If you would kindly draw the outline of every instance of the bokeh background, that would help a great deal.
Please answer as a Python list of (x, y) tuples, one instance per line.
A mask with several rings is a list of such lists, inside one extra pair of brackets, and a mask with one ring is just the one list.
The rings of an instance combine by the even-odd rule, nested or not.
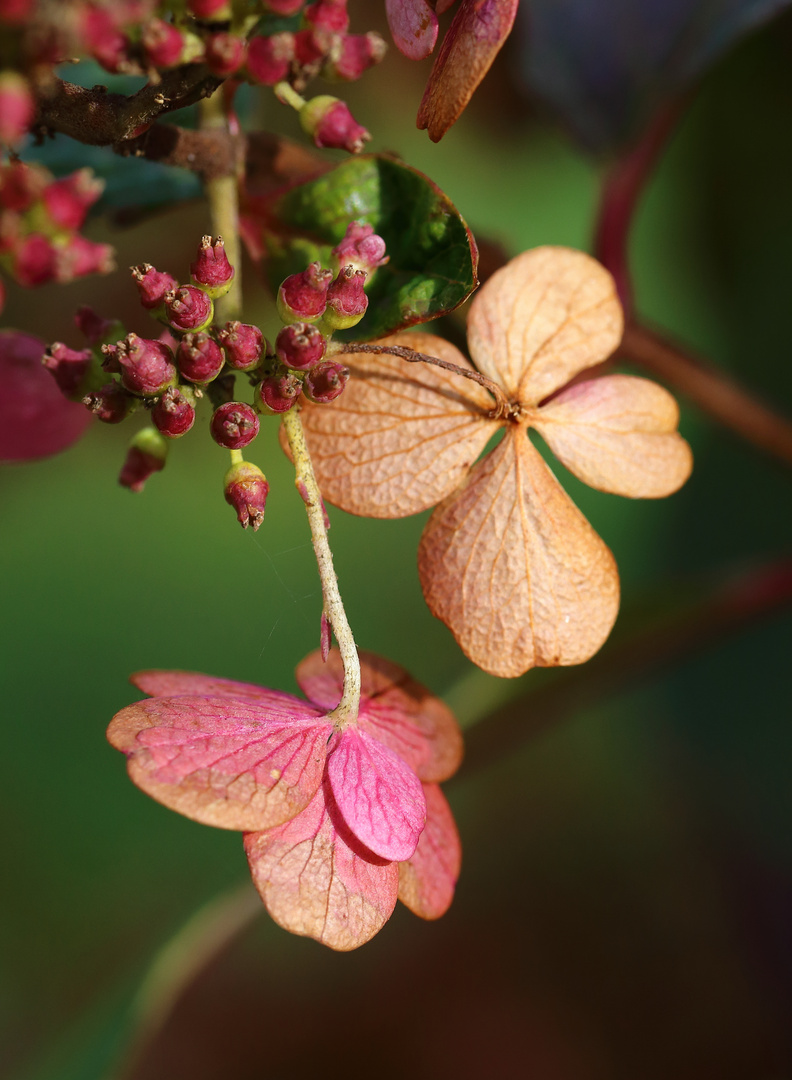
[[(525, 713), (525, 736), (447, 786), (464, 843), (464, 869), (453, 908), (438, 924), (424, 924), (401, 908), (376, 940), (354, 954), (334, 955), (253, 915), (239, 835), (202, 827), (165, 810), (133, 787), (102, 733), (112, 714), (135, 697), (127, 674), (142, 667), (183, 667), (293, 690), (293, 666), (317, 644), (320, 597), (305, 520), (272, 420), (250, 454), (272, 483), (265, 523), (257, 535), (241, 532), (221, 496), (226, 454), (199, 433), (174, 446), (166, 469), (135, 497), (115, 482), (130, 431), (103, 428), (55, 459), (1, 469), (2, 653), (0, 1073), (16, 1080), (92, 1080), (120, 1076), (164, 1080), (277, 1080), (282, 1077), (535, 1077), (539, 1080), (774, 1080), (791, 1075), (792, 933), (791, 616), (777, 612), (659, 669), (559, 711), (552, 724), (532, 724), (532, 696), (566, 673), (534, 672), (504, 683), (473, 670), (423, 604), (414, 560), (423, 517), (394, 522), (362, 521), (331, 510), (332, 540), (343, 593), (359, 644), (400, 662), (457, 708), (462, 722), (475, 729), (504, 701)], [(792, 20), (785, 16), (730, 48), (701, 79), (639, 207), (632, 244), (638, 310), (792, 415), (789, 315), (792, 191)], [(413, 127), (427, 68), (392, 55), (347, 94), (354, 112), (374, 133), (373, 149), (396, 150), (446, 190), (478, 236), (501, 243), (510, 255), (543, 242), (589, 248), (604, 158), (577, 147), (556, 115), (526, 90), (523, 32), (506, 49), (463, 119), (437, 147)], [(556, 468), (577, 503), (614, 551), (621, 570), (626, 619), (690, 602), (715, 582), (788, 554), (792, 528), (789, 472), (682, 402), (682, 431), (695, 447), (696, 469), (685, 489), (667, 501), (632, 502), (592, 491)], [(77, 344), (71, 313), (83, 301), (146, 334), (148, 325), (124, 270), (110, 277), (28, 292), (12, 288), (2, 324)], [(203, 202), (189, 201), (120, 229), (109, 212), (91, 225), (93, 238), (113, 239), (121, 268), (147, 260), (182, 277), (209, 218)], [(246, 265), (247, 316), (273, 325), (266, 292)], [(261, 122), (296, 137), (293, 119), (268, 103)], [(137, 1058), (119, 1066), (140, 1023)], [(225, 934), (230, 945), (202, 964)]]

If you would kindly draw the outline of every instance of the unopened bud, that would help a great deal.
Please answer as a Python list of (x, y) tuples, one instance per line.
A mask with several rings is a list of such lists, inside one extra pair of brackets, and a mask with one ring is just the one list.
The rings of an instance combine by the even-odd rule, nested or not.
[(203, 236), (195, 261), (190, 265), (191, 276), (195, 284), (214, 299), (227, 293), (231, 286), (235, 272), (228, 259), (222, 237)]
[(101, 318), (90, 306), (84, 305), (77, 309), (74, 319), (75, 324), (92, 346), (114, 339), (118, 339), (123, 333), (123, 329), (119, 320), (110, 320)]
[(283, 32), (269, 36), (257, 35), (249, 42), (246, 61), (246, 70), (252, 81), (265, 85), (273, 86), (288, 76), (291, 63), (295, 54), (295, 39), (293, 33)]
[(101, 348), (106, 359), (102, 366), (109, 371), (120, 371), (122, 383), (127, 390), (139, 396), (148, 397), (157, 396), (176, 382), (177, 374), (171, 350), (161, 341), (142, 338), (131, 332), (124, 340), (114, 345), (106, 345)]
[(273, 375), (263, 380), (256, 389), (255, 399), (257, 409), (264, 414), (277, 415), (289, 411), (295, 403), (302, 389), (302, 382), (296, 375), (288, 372), (282, 375)]
[(165, 313), (170, 326), (178, 332), (199, 331), (204, 330), (211, 324), (214, 312), (212, 298), (204, 291), (194, 286), (187, 285), (168, 292), (164, 298)]
[(237, 71), (244, 62), (246, 54), (246, 42), (240, 35), (224, 32), (219, 32), (210, 35), (206, 40), (204, 61), (212, 73), (223, 78), (227, 77)]
[(334, 361), (326, 361), (317, 365), (306, 374), (303, 386), (303, 392), (308, 399), (316, 403), (322, 404), (331, 402), (342, 393), (349, 378), (349, 369)]
[(321, 148), (334, 148), (345, 149), (351, 153), (358, 153), (371, 137), (369, 132), (355, 121), (345, 103), (337, 98), (327, 95), (321, 95), (308, 100), (299, 112), (300, 123), (306, 133), (313, 137), (315, 144)]
[(112, 424), (120, 423), (137, 407), (138, 399), (127, 391), (117, 381), (111, 381), (82, 398), (82, 402), (101, 422)]
[(25, 287), (34, 287), (54, 280), (56, 275), (58, 251), (46, 237), (38, 233), (31, 233), (18, 243), (13, 254), (13, 275), (18, 282)]
[(365, 271), (355, 269), (350, 265), (342, 267), (329, 289), (327, 295), (328, 305), (323, 320), (324, 325), (333, 330), (348, 329), (361, 321), (368, 307), (368, 299), (364, 290), (366, 275)]
[(197, 334), (189, 333), (182, 338), (176, 354), (176, 362), (182, 377), (191, 382), (205, 384), (210, 382), (218, 376), (225, 363), (225, 357), (222, 350), (215, 340), (206, 333), (202, 332)]
[(65, 283), (93, 273), (108, 273), (115, 268), (114, 251), (111, 245), (94, 242), (79, 234), (72, 234), (64, 246), (58, 249), (56, 259), (56, 278), (58, 282)]
[(158, 308), (163, 302), (165, 295), (178, 287), (178, 282), (169, 274), (156, 270), (151, 264), (145, 263), (131, 268), (132, 277), (139, 290), (141, 304), (145, 309), (152, 310)]
[(138, 432), (132, 441), (119, 476), (119, 483), (134, 492), (140, 492), (151, 475), (164, 468), (168, 450), (168, 443), (154, 427), (147, 427)]
[(344, 34), (349, 26), (349, 17), (347, 9), (347, 0), (317, 0), (305, 9), (304, 16), (311, 25), (335, 34)]
[(87, 389), (86, 380), (92, 366), (92, 353), (90, 349), (77, 351), (71, 349), (61, 342), (57, 342), (47, 348), (43, 360), (44, 365), (53, 376), (60, 390), (65, 396), (75, 400), (81, 400)]
[(187, 387), (168, 387), (152, 410), (152, 421), (160, 432), (168, 438), (176, 438), (181, 436), (191, 429), (195, 420), (194, 395)]
[(258, 435), (260, 424), (259, 418), (251, 406), (241, 402), (229, 402), (216, 409), (212, 417), (210, 428), (212, 436), (219, 445), (229, 449), (243, 449)]
[(236, 371), (247, 372), (256, 369), (264, 359), (269, 346), (260, 329), (254, 325), (233, 321), (217, 332), (217, 337), (225, 352), (228, 365)]
[(325, 353), (326, 340), (317, 328), (306, 323), (298, 322), (285, 326), (279, 333), (276, 339), (275, 346), (277, 356), (284, 365), (295, 370), (307, 370), (320, 361)]
[(304, 0), (262, 0), (264, 9), (278, 15), (287, 16), (297, 13), (303, 6)]
[(279, 289), (277, 299), (278, 313), (284, 323), (299, 321), (308, 323), (316, 321), (324, 313), (327, 301), (327, 291), (333, 276), (331, 271), (322, 269), (319, 262), (313, 262), (303, 272), (289, 276), (284, 280)]
[(269, 487), (268, 483), (262, 471), (256, 466), (247, 462), (241, 462), (231, 466), (224, 478), (224, 498), (236, 511), (238, 520), (244, 529), (250, 525), (255, 532), (262, 523)]
[(373, 31), (362, 35), (344, 35), (339, 48), (332, 51), (322, 66), (322, 74), (325, 78), (346, 81), (358, 80), (366, 70), (382, 60), (387, 50), (387, 45), (380, 35)]
[(41, 196), (48, 182), (49, 175), (45, 170), (27, 165), (19, 161), (12, 161), (0, 170), (0, 207), (17, 212), (23, 212), (31, 207)]
[(225, 21), (231, 18), (232, 14), (230, 4), (227, 0), (187, 0), (187, 6), (194, 16), (200, 19), (212, 19), (216, 21)]
[(358, 221), (353, 221), (348, 225), (345, 236), (332, 251), (333, 259), (337, 267), (349, 266), (366, 271), (370, 275), (374, 269), (387, 263), (390, 259), (386, 254), (386, 245), (384, 239), (375, 233), (371, 225)]
[(20, 142), (28, 130), (35, 116), (35, 102), (27, 79), (13, 71), (8, 70), (0, 73), (0, 142), (13, 146)]
[(184, 36), (181, 30), (171, 23), (156, 17), (149, 20), (145, 25), (142, 32), (141, 42), (146, 54), (146, 59), (150, 65), (156, 68), (170, 68), (178, 65), (182, 60), (185, 42)]
[(119, 30), (113, 13), (109, 8), (90, 5), (86, 5), (82, 12), (81, 28), (85, 49), (107, 70), (116, 74), (129, 64), (130, 59), (129, 50), (130, 42), (126, 35)]
[(84, 222), (89, 208), (99, 199), (105, 186), (103, 181), (95, 177), (91, 169), (85, 168), (61, 179), (53, 181), (43, 191), (42, 198), (51, 219), (56, 226), (72, 231), (80, 228)]

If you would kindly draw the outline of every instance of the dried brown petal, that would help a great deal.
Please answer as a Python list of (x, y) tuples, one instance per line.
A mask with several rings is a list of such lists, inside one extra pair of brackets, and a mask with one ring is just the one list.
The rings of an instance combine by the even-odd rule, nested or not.
[[(305, 404), (301, 415), (318, 482), (326, 500), (348, 512), (370, 517), (397, 518), (417, 513), (439, 502), (458, 486), (499, 425), (483, 415), (494, 403), (488, 392), (470, 380), (429, 365), (401, 360), (397, 356), (353, 353), (334, 355), (333, 359), (350, 368), (351, 376), (343, 395), (328, 405)], [(453, 345), (434, 335), (411, 333), (384, 338), (376, 343), (402, 345), (470, 369), (470, 364)]]
[(677, 490), (689, 476), (692, 466), (692, 455), (687, 443), (676, 431), (680, 413), (675, 400), (666, 390), (649, 380), (623, 375), (613, 375), (573, 385), (540, 409), (533, 424), (565, 466), (586, 483), (601, 490), (629, 497), (663, 497)]
[(431, 517), (419, 546), (419, 574), (430, 611), (449, 626), (465, 654), (486, 672), (503, 677), (516, 676), (534, 666), (581, 664), (597, 651), (609, 634), (618, 610), (618, 575), (612, 554), (564, 492), (520, 427), (509, 430), (501, 443), (474, 468), (461, 492), (445, 501)]
[(418, 113), (417, 127), (428, 130), (429, 137), (436, 143), (459, 117), (490, 67), (509, 34), (518, 8), (518, 0), (461, 0), (460, 6), (447, 32), (434, 64)]
[(608, 357), (620, 343), (624, 321), (612, 277), (598, 262), (582, 252), (560, 247), (540, 247), (519, 255), (494, 274), (474, 297), (468, 319), (468, 339), (471, 356), (480, 371), (501, 384), (511, 397), (533, 406), (561, 387), (582, 370)]

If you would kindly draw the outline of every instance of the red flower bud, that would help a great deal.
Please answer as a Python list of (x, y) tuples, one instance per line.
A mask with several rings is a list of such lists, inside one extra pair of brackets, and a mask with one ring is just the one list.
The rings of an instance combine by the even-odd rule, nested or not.
[(306, 8), (304, 14), (307, 21), (312, 25), (335, 34), (344, 34), (349, 26), (349, 17), (347, 9), (347, 0), (318, 0)]
[(81, 399), (86, 389), (83, 384), (92, 364), (92, 353), (90, 349), (76, 351), (69, 348), (60, 341), (47, 348), (43, 360), (44, 365), (53, 376), (61, 392), (67, 397)]
[(323, 64), (322, 73), (326, 78), (353, 81), (361, 77), (362, 73), (383, 59), (387, 49), (384, 39), (374, 31), (361, 35), (345, 35), (342, 40), (340, 49), (332, 51)]
[(302, 8), (304, 0), (263, 0), (263, 7), (267, 10), (280, 15), (286, 16), (294, 14)]
[(196, 258), (190, 268), (193, 281), (214, 299), (227, 292), (231, 285), (235, 272), (228, 259), (222, 237), (214, 239), (210, 236), (203, 236)]
[(192, 13), (199, 19), (212, 19), (219, 21), (231, 18), (231, 12), (228, 0), (188, 0), (187, 6)]
[(16, 280), (25, 287), (31, 287), (52, 281), (56, 275), (58, 253), (56, 249), (46, 237), (38, 233), (31, 233), (19, 242), (13, 254), (13, 273)]
[(168, 68), (176, 66), (181, 62), (185, 44), (183, 32), (171, 23), (159, 18), (152, 18), (143, 28), (141, 40), (148, 63), (152, 66), (158, 68)]
[(52, 220), (56, 226), (72, 231), (80, 228), (84, 222), (88, 209), (99, 199), (105, 186), (103, 181), (94, 176), (93, 171), (85, 167), (62, 179), (53, 181), (47, 185), (43, 192), (42, 198)]
[(107, 70), (114, 73), (120, 71), (129, 64), (129, 41), (125, 34), (119, 29), (113, 12), (107, 7), (89, 6), (84, 9), (82, 17), (82, 32), (85, 49)]
[(0, 0), (0, 21), (8, 25), (23, 25), (31, 16), (35, 0)]
[(261, 35), (255, 37), (249, 42), (246, 63), (246, 68), (249, 78), (257, 83), (272, 86), (286, 78), (295, 53), (295, 44), (294, 33), (282, 32), (268, 37)]
[(145, 397), (157, 396), (176, 382), (177, 374), (171, 351), (166, 345), (159, 341), (142, 338), (131, 332), (124, 340), (114, 345), (102, 346), (102, 352), (109, 360), (102, 365), (107, 371), (120, 370), (122, 383), (131, 393)]
[(225, 364), (225, 357), (218, 343), (206, 333), (201, 332), (197, 334), (188, 333), (181, 339), (176, 356), (176, 362), (182, 376), (190, 382), (199, 383), (208, 383), (217, 377)]
[(115, 381), (110, 381), (97, 390), (90, 393), (83, 397), (82, 402), (101, 422), (112, 424), (118, 423), (125, 419), (135, 408), (138, 400)]
[(17, 212), (22, 212), (30, 208), (32, 204), (40, 198), (47, 183), (48, 174), (43, 170), (26, 165), (19, 161), (15, 161), (0, 170), (0, 207)]
[(164, 393), (152, 410), (152, 421), (160, 432), (167, 437), (174, 438), (182, 436), (193, 426), (195, 419), (194, 396), (187, 388), (169, 387)]
[(250, 525), (255, 532), (262, 523), (269, 487), (268, 483), (262, 471), (256, 466), (247, 462), (241, 462), (231, 466), (224, 478), (224, 498), (236, 511), (238, 520), (244, 529)]
[(11, 71), (3, 71), (0, 75), (0, 142), (14, 146), (24, 137), (35, 115), (35, 103), (27, 80), (18, 73)]
[(236, 34), (221, 32), (208, 36), (205, 45), (205, 62), (210, 71), (221, 77), (226, 77), (237, 71), (242, 65), (245, 59), (246, 51), (246, 41)]
[(153, 310), (161, 305), (167, 293), (178, 288), (178, 282), (169, 274), (156, 270), (151, 264), (145, 263), (131, 268), (133, 279), (139, 290), (141, 303), (145, 309)]
[(284, 327), (276, 338), (275, 347), (278, 358), (287, 367), (298, 370), (307, 370), (322, 359), (326, 345), (326, 340), (316, 327), (305, 323), (297, 322)]
[(210, 428), (212, 436), (219, 445), (229, 449), (241, 449), (248, 445), (257, 436), (260, 426), (259, 418), (251, 406), (241, 402), (229, 402), (216, 409), (212, 417)]
[(187, 285), (178, 288), (167, 293), (164, 298), (166, 316), (171, 327), (180, 332), (204, 330), (211, 323), (214, 311), (212, 300), (205, 291), (194, 286)]
[(356, 122), (352, 116), (347, 105), (343, 101), (329, 95), (321, 95), (306, 102), (299, 114), (301, 126), (306, 133), (312, 136), (316, 145), (321, 148), (335, 148), (344, 149), (356, 154), (371, 137), (368, 131)]
[(302, 273), (291, 275), (284, 280), (279, 289), (277, 299), (278, 312), (283, 322), (289, 323), (294, 321), (315, 322), (324, 312), (327, 301), (327, 291), (333, 276), (331, 271), (322, 269), (319, 262), (314, 262)]
[(108, 320), (101, 317), (90, 306), (84, 305), (77, 309), (74, 319), (75, 324), (91, 345), (96, 345), (112, 337), (118, 338), (119, 334), (123, 333), (120, 322), (116, 320)]
[(385, 241), (380, 236), (375, 234), (372, 226), (359, 221), (352, 221), (348, 226), (344, 238), (333, 250), (332, 254), (339, 268), (343, 266), (351, 266), (356, 269), (361, 269), (369, 273), (390, 260), (385, 253), (386, 249)]
[(119, 477), (119, 483), (134, 492), (140, 492), (151, 475), (164, 468), (168, 450), (168, 443), (154, 427), (148, 427), (141, 430), (133, 439)]
[(295, 403), (302, 389), (302, 381), (290, 371), (282, 375), (274, 375), (264, 379), (256, 389), (256, 406), (262, 413), (271, 414), (281, 414), (289, 410)]
[(254, 370), (262, 361), (268, 350), (269, 346), (260, 329), (254, 325), (244, 324), (238, 321), (233, 321), (226, 324), (224, 328), (217, 332), (218, 340), (225, 350), (227, 363), (236, 370), (244, 372)]
[(342, 393), (349, 378), (349, 369), (334, 361), (326, 361), (317, 365), (306, 374), (303, 386), (303, 392), (308, 399), (316, 403), (329, 403)]
[(79, 234), (73, 234), (64, 246), (58, 249), (56, 261), (56, 280), (61, 283), (67, 283), (77, 278), (96, 273), (107, 273), (113, 270), (115, 266), (113, 248), (109, 245), (94, 242)]
[(294, 36), (294, 45), (296, 66), (314, 73), (316, 72), (333, 44), (334, 35), (318, 27), (311, 27), (297, 31)]
[(351, 264), (341, 268), (337, 276), (328, 289), (328, 304), (324, 319), (325, 324), (333, 329), (346, 329), (359, 323), (367, 309), (368, 299), (364, 291), (364, 284), (367, 276), (364, 270), (356, 270)]

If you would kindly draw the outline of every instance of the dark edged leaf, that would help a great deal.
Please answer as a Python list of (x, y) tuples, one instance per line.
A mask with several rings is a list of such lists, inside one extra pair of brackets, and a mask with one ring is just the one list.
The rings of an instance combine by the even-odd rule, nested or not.
[(471, 231), (451, 201), (427, 176), (386, 154), (355, 156), (318, 177), (295, 186), (271, 199), (249, 200), (247, 225), (261, 228), (269, 255), (267, 273), (274, 290), (288, 274), (301, 271), (311, 260), (318, 259), (328, 266), (331, 249), (342, 239), (350, 220), (367, 222), (385, 239), (390, 262), (378, 269), (368, 289), (369, 309), (362, 322), (346, 335), (358, 340), (379, 337), (438, 317), (457, 308), (477, 286), (478, 251)]

